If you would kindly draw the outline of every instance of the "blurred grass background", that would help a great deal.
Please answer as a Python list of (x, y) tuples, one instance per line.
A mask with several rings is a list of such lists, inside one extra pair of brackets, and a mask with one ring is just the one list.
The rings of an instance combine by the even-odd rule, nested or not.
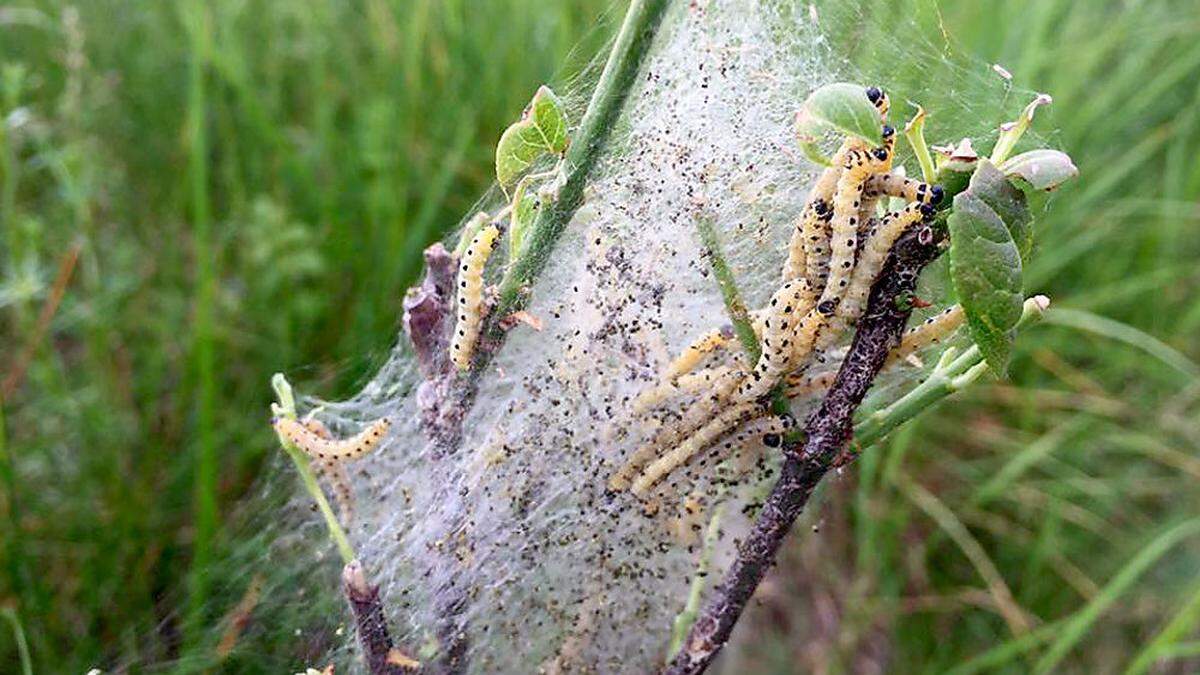
[[(87, 3), (0, 2), (0, 609), (0, 671), (19, 672), (19, 633), (25, 635), (36, 672), (84, 672), (88, 667), (169, 662), (235, 669), (212, 658), (213, 641), (198, 638), (243, 599), (244, 586), (212, 578), (240, 543), (227, 521), (274, 449), (264, 422), (270, 372), (303, 373), (306, 390), (345, 395), (382, 360), (396, 333), (401, 293), (419, 269), (419, 250), (456, 222), (490, 182), (493, 142), (539, 84), (576, 69), (609, 37), (606, 0), (363, 0), (351, 3), (262, 0), (133, 3), (95, 0)], [(971, 57), (1008, 66), (1022, 86), (1053, 93), (1056, 102), (1037, 126), (1075, 157), (1083, 178), (1047, 202), (1028, 286), (1067, 308), (1022, 338), (1011, 381), (980, 386), (895, 436), (827, 489), (823, 507), (808, 516), (822, 537), (798, 536), (750, 619), (763, 636), (732, 654), (731, 665), (766, 672), (944, 671), (1120, 672), (1129, 667), (1189, 673), (1200, 653), (1198, 386), (1200, 255), (1200, 17), (1194, 2), (1029, 0), (1002, 3), (914, 0)], [(883, 32), (896, 3), (873, 1), (861, 11), (876, 40), (903, 39)], [(294, 655), (297, 668), (304, 648), (282, 643), (248, 648)]]

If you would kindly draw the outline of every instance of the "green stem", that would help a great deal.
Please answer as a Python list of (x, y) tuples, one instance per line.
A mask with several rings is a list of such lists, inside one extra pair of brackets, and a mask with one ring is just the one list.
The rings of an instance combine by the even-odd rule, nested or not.
[(21, 666), (21, 671), (22, 675), (32, 675), (33, 672), (31, 659), (24, 631), (20, 621), (14, 609), (5, 606), (0, 612), (11, 624), (14, 637), (16, 644)]
[[(294, 464), (305, 488), (316, 504), (323, 517), (330, 536), (338, 549), (345, 565), (356, 559), (355, 552), (317, 481), (307, 457), (302, 450), (289, 441), (281, 434), (277, 434), (280, 444)], [(279, 403), (272, 406), (272, 411), (275, 416), (296, 419), (295, 401), (291, 386), (282, 374), (278, 373), (272, 377), (272, 385), (278, 395)]]
[(195, 532), (192, 563), (188, 630), (194, 639), (201, 627), (209, 590), (208, 568), (212, 560), (218, 522), (217, 491), (217, 445), (215, 433), (215, 366), (213, 318), (216, 288), (208, 188), (208, 153), (205, 74), (212, 37), (211, 17), (207, 3), (197, 2), (186, 9), (185, 23), (190, 39), (189, 83), (186, 128), (188, 139), (188, 172), (190, 180), (190, 215), (193, 231), (193, 250), (196, 265), (193, 352), (192, 356), (196, 388), (196, 428), (197, 440), (194, 475), (194, 510)]
[[(954, 393), (966, 387), (980, 377), (987, 369), (979, 348), (973, 345), (961, 355), (951, 359), (952, 352), (947, 352), (927, 379), (890, 405), (870, 414), (856, 424), (854, 428), (854, 440), (860, 448), (866, 448), (877, 442), (893, 430)], [(1048, 305), (1048, 300), (1043, 296), (1037, 296), (1026, 300), (1017, 328), (1022, 328), (1039, 319)]]
[(752, 363), (756, 362), (761, 354), (761, 347), (758, 336), (753, 327), (749, 312), (739, 290), (735, 279), (723, 255), (719, 237), (711, 220), (703, 216), (698, 216), (696, 222), (701, 242), (720, 290), (727, 312), (735, 333)]
[(668, 663), (681, 648), (686, 637), (697, 617), (699, 612), (701, 598), (705, 587), (712, 556), (719, 537), (723, 506), (724, 489), (718, 494), (714, 510), (706, 529), (699, 560), (689, 588), (689, 594), (684, 608), (675, 618), (672, 631), (672, 637), (668, 652)]
[(929, 151), (923, 131), (926, 118), (925, 110), (919, 106), (917, 112), (905, 127), (904, 134), (918, 161), (922, 172), (922, 180), (927, 183), (933, 183), (936, 178), (936, 171), (932, 157)]
[(492, 333), (498, 331), (498, 322), (524, 305), (528, 298), (528, 287), (547, 262), (549, 255), (566, 226), (582, 203), (584, 187), (601, 153), (606, 146), (624, 104), (641, 68), (668, 4), (668, 0), (632, 0), (580, 126), (564, 158), (568, 173), (555, 203), (542, 210), (527, 236), (526, 248), (504, 276), (499, 286), (499, 301), (489, 320)]

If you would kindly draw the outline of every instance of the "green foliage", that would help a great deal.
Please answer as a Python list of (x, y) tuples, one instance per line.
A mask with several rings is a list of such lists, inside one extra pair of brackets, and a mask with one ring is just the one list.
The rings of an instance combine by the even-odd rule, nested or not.
[[(14, 479), (0, 483), (0, 605), (15, 607), (37, 672), (73, 672), (172, 661), (180, 671), (293, 672), (333, 641), (344, 603), (320, 599), (335, 575), (276, 579), (273, 556), (312, 555), (325, 535), (282, 545), (254, 533), (237, 506), (248, 494), (273, 519), (295, 485), (255, 482), (278, 452), (263, 414), (271, 372), (304, 368), (302, 388), (333, 397), (347, 393), (394, 338), (400, 297), (420, 266), (420, 250), (465, 215), (492, 178), (496, 133), (517, 116), (533, 87), (551, 78), (578, 39), (578, 54), (593, 54), (613, 27), (591, 28), (607, 2), (378, 0), (362, 3), (209, 3), (215, 44), (204, 62), (215, 285), (214, 312), (221, 530), (208, 618), (217, 637), (256, 571), (268, 574), (260, 603), (231, 655), (220, 661), (211, 642), (182, 649), (177, 638), (191, 551), (197, 378), (186, 363), (196, 294), (184, 139), (188, 44), (174, 3), (59, 3), (35, 0), (5, 11), (0, 41), (0, 377), (32, 337), (58, 261), (76, 239), (84, 242), (76, 272), (20, 387), (2, 403), (0, 469), (10, 460)], [(1200, 315), (1195, 204), (1200, 197), (1199, 43), (1184, 0), (1149, 0), (1139, 3), (1028, 0), (1000, 3), (869, 0), (860, 3), (818, 2), (819, 16), (859, 78), (889, 88), (897, 121), (911, 99), (929, 108), (928, 138), (983, 137), (1024, 102), (987, 71), (996, 62), (1014, 72), (1016, 88), (1036, 86), (1055, 95), (1035, 127), (1054, 137), (1024, 142), (1070, 149), (1082, 177), (1049, 196), (1028, 195), (1039, 222), (1037, 253), (1023, 269), (1026, 289), (1109, 321), (1082, 335), (1080, 315), (1054, 314), (1016, 345), (1009, 384), (975, 387), (865, 455), (826, 493), (843, 516), (820, 520), (821, 537), (795, 536), (790, 545), (825, 547), (779, 576), (742, 654), (763, 672), (795, 672), (797, 643), (836, 669), (859, 652), (889, 653), (896, 672), (943, 672), (976, 656), (1008, 654), (985, 672), (1025, 672), (1058, 640), (1063, 671), (1092, 672), (1118, 668), (1161, 632), (1184, 646), (1190, 636), (1165, 630), (1197, 580), (1196, 547), (1189, 541), (1164, 552), (1144, 575), (1117, 575), (1154, 539), (1155, 526), (1200, 512), (1194, 456), (1197, 410), (1191, 367), (1116, 328), (1131, 328), (1195, 362)], [(969, 596), (980, 583), (971, 564), (900, 491), (906, 477), (934, 493), (970, 529), (1038, 627), (1011, 637), (992, 607)], [(1021, 451), (1042, 439), (1043, 454), (982, 510), (972, 495)], [(836, 609), (837, 633), (804, 634), (816, 607)], [(995, 87), (964, 85), (962, 61), (942, 61), (941, 54), (963, 54)], [(8, 630), (0, 636), (0, 664), (22, 662)], [(817, 605), (787, 584), (817, 585), (829, 578)], [(1065, 622), (1089, 605), (1095, 609), (1061, 642)], [(1089, 422), (1073, 434), (1053, 433), (1077, 415)], [(1169, 658), (1172, 644), (1155, 644), (1154, 658)], [(829, 554), (840, 540), (854, 544), (843, 556)]]
[(801, 106), (797, 119), (797, 126), (802, 141), (812, 142), (827, 130), (831, 129), (842, 135), (856, 136), (876, 145), (882, 142), (879, 112), (868, 98), (862, 85), (842, 82), (821, 86), (810, 94)]
[(507, 189), (542, 156), (549, 154), (560, 154), (566, 150), (568, 143), (566, 113), (561, 103), (550, 87), (542, 86), (537, 91), (519, 121), (509, 126), (501, 136), (496, 146), (496, 177), (501, 186)]
[[(1029, 215), (1023, 205), (1010, 197), (1004, 188), (1011, 188), (1003, 177), (995, 178), (997, 171), (988, 161), (981, 161), (967, 189), (955, 196), (948, 222), (950, 233), (950, 273), (972, 335), (993, 371), (1001, 375), (1005, 374), (1014, 335), (1013, 328), (1020, 317), (1023, 298), (1021, 254), (1011, 232), (1028, 227)], [(997, 203), (1010, 220), (1006, 221), (992, 206)]]

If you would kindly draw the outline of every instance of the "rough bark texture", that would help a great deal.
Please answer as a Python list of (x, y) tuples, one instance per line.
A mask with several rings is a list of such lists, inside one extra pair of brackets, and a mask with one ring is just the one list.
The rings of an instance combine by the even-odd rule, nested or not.
[(357, 633), (368, 671), (373, 675), (396, 675), (415, 672), (418, 668), (401, 665), (404, 657), (394, 650), (378, 589), (367, 582), (361, 565), (356, 559), (344, 567), (343, 574), (343, 587), (345, 596), (350, 604), (355, 621)]
[(897, 343), (911, 312), (911, 304), (903, 301), (913, 290), (922, 269), (939, 254), (938, 242), (926, 227), (905, 234), (896, 244), (872, 290), (867, 309), (858, 326), (849, 351), (822, 404), (806, 419), (804, 441), (784, 447), (785, 459), (781, 473), (746, 540), (740, 544), (735, 562), (720, 585), (715, 587), (678, 654), (662, 672), (672, 675), (701, 673), (711, 664), (728, 640), (735, 625), (763, 577), (773, 565), (780, 546), (820, 480), (832, 468), (852, 458), (845, 450), (852, 433), (852, 416), (875, 379), (890, 349)]

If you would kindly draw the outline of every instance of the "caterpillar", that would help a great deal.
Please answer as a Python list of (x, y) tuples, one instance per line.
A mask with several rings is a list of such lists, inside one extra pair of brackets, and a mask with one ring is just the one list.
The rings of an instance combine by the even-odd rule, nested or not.
[[(830, 166), (823, 171), (811, 190), (800, 222), (793, 232), (789, 247), (788, 261), (784, 269), (783, 278), (785, 282), (799, 276), (802, 261), (809, 284), (819, 293), (828, 274), (829, 242), (829, 221), (833, 214), (830, 205), (834, 199), (840, 177), (849, 152), (867, 149), (865, 143), (859, 138), (846, 138), (831, 159)], [(881, 122), (886, 122), (890, 104), (887, 94), (877, 87), (868, 87), (865, 92), (867, 97), (879, 111)]]
[(918, 202), (912, 202), (901, 210), (887, 214), (879, 223), (864, 244), (857, 263), (853, 270), (850, 283), (838, 309), (837, 316), (847, 324), (854, 324), (863, 312), (871, 288), (896, 240), (911, 226), (930, 220), (935, 212), (932, 206)]
[(482, 320), (483, 298), (483, 271), (500, 235), (500, 228), (495, 225), (488, 225), (479, 231), (468, 246), (461, 262), (458, 281), (457, 319), (450, 347), (451, 362), (462, 372), (468, 369), (478, 338)]
[(664, 379), (673, 380), (684, 374), (693, 370), (703, 359), (707, 355), (728, 345), (734, 338), (732, 327), (726, 326), (705, 333), (688, 345), (677, 358), (668, 365), (664, 373)]
[(344, 461), (357, 459), (370, 452), (377, 447), (390, 429), (391, 423), (387, 417), (381, 418), (373, 422), (357, 434), (347, 439), (337, 440), (323, 437), (297, 420), (286, 417), (278, 417), (271, 422), (277, 432), (287, 440), (313, 458), (322, 461)]
[[(886, 93), (876, 87), (871, 87), (866, 90), (867, 97), (875, 106), (879, 112), (881, 123), (886, 125), (890, 106), (890, 100)], [(859, 216), (860, 222), (865, 222), (876, 215), (876, 210), (880, 195), (864, 190)], [(891, 159), (888, 159), (888, 166), (886, 170), (890, 170)]]
[(803, 373), (796, 373), (788, 376), (785, 382), (786, 386), (785, 393), (788, 398), (806, 397), (827, 390), (832, 384), (836, 376), (836, 371), (827, 371), (813, 375), (807, 375)]
[(829, 276), (822, 294), (822, 301), (840, 299), (846, 290), (858, 245), (857, 236), (863, 188), (867, 179), (872, 175), (889, 169), (895, 140), (895, 130), (886, 125), (883, 129), (884, 142), (881, 147), (869, 150), (864, 148), (854, 149), (848, 153), (842, 173), (838, 181), (833, 207), (833, 218), (831, 222), (831, 248)]
[(723, 411), (668, 453), (651, 463), (631, 485), (631, 492), (638, 496), (642, 496), (665, 476), (689, 460), (696, 454), (732, 428), (753, 416), (762, 408), (757, 402), (747, 402), (734, 405)]
[(883, 195), (900, 198), (907, 202), (917, 202), (934, 206), (938, 205), (943, 199), (944, 191), (941, 186), (929, 184), (894, 173), (879, 173), (868, 178), (864, 195), (877, 197)]
[(743, 424), (733, 432), (727, 435), (722, 442), (723, 448), (728, 451), (737, 448), (743, 448), (757, 438), (763, 445), (769, 448), (781, 447), (783, 435), (796, 426), (796, 419), (789, 414), (783, 415), (767, 415), (749, 420)]
[(694, 391), (719, 380), (727, 376), (733, 368), (729, 366), (719, 366), (692, 373), (687, 373), (643, 392), (634, 400), (633, 409), (635, 413), (643, 412), (660, 404), (667, 399), (678, 394)]
[[(351, 482), (349, 475), (342, 462), (335, 460), (314, 460), (313, 464), (316, 475), (325, 480), (336, 501), (344, 525), (349, 525), (354, 519), (355, 512)], [(332, 435), (327, 426), (316, 418), (308, 417), (301, 420), (301, 424), (312, 433), (325, 440), (332, 440)]]
[(627, 489), (636, 473), (662, 449), (678, 442), (689, 431), (698, 428), (718, 410), (745, 375), (745, 371), (738, 368), (728, 370), (714, 378), (713, 386), (707, 394), (688, 408), (680, 418), (673, 424), (662, 427), (651, 440), (634, 452), (622, 467), (609, 479), (609, 489), (614, 491)]
[(890, 351), (883, 368), (889, 367), (900, 361), (904, 360), (928, 346), (938, 342), (951, 334), (963, 323), (964, 315), (961, 306), (956, 304), (905, 332), (899, 345)]
[(819, 198), (813, 201), (806, 210), (806, 216), (801, 225), (802, 248), (805, 262), (804, 276), (812, 288), (819, 289), (823, 287), (829, 271), (830, 253), (830, 225), (833, 215), (833, 211), (827, 200)]
[(815, 297), (806, 279), (796, 279), (786, 283), (772, 296), (763, 325), (762, 338), (762, 352), (753, 370), (739, 388), (739, 399), (744, 400), (755, 399), (765, 394), (792, 365), (795, 351), (792, 343), (798, 323), (811, 310)]

